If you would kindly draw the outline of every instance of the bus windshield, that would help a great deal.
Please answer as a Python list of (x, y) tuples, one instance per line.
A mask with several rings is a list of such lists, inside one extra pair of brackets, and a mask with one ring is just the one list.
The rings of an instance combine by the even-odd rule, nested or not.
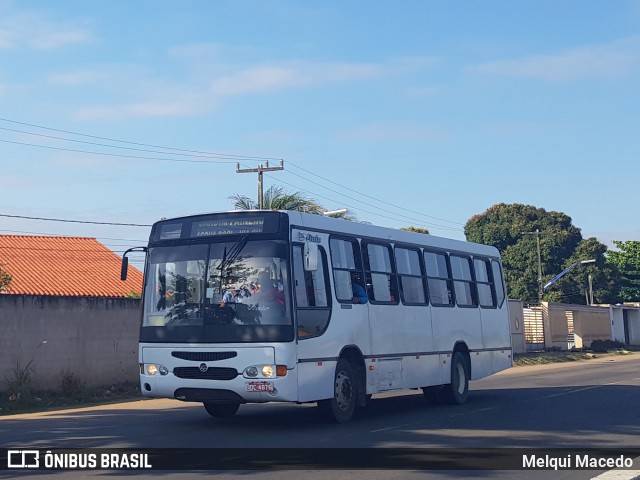
[[(271, 240), (248, 241), (246, 236), (235, 242), (224, 242), (153, 247), (149, 249), (145, 279), (144, 309), (142, 327), (161, 327), (163, 331), (159, 336), (164, 341), (185, 340), (184, 331), (190, 330), (189, 341), (226, 341), (222, 337), (252, 339), (252, 335), (247, 336), (247, 327), (268, 325), (292, 326), (287, 267), (287, 245), (285, 241)], [(206, 327), (206, 338), (193, 338), (197, 330), (189, 327)], [(238, 327), (236, 334), (228, 335), (234, 327)]]

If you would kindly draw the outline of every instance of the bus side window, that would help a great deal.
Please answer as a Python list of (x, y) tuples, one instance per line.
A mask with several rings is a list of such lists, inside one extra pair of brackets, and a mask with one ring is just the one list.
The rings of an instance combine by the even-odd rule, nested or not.
[(424, 254), (429, 293), (432, 305), (437, 306), (453, 306), (455, 302), (454, 298), (453, 287), (448, 259), (446, 254), (427, 251), (425, 249)]
[(300, 307), (328, 307), (328, 303), (327, 286), (325, 280), (325, 274), (326, 256), (322, 247), (318, 251), (318, 256), (319, 260), (316, 270), (310, 271), (304, 269), (304, 255), (297, 245), (293, 250), (294, 266), (294, 284), (297, 306)]
[(469, 257), (464, 257), (456, 255), (450, 255), (450, 261), (456, 299), (458, 306), (467, 307), (476, 307), (478, 304), (474, 281), (471, 269), (471, 261)]
[(310, 271), (304, 269), (304, 257), (302, 245), (294, 245), (293, 254), (294, 289), (297, 309), (298, 331), (298, 337), (302, 339), (320, 335), (326, 330), (330, 316), (330, 299), (328, 287), (328, 279), (326, 275), (327, 267), (326, 255), (322, 246), (318, 250), (318, 265), (316, 270)]
[(418, 250), (396, 247), (395, 250), (395, 256), (399, 282), (400, 293), (403, 303), (408, 304), (421, 304), (423, 305), (427, 303), (427, 297), (425, 293), (425, 287), (424, 276), (420, 259), (420, 254)]
[(332, 264), (335, 290), (338, 301), (349, 303), (353, 303), (353, 292), (352, 283), (358, 283), (365, 288), (362, 272), (360, 248), (357, 239), (350, 240), (338, 238), (331, 238), (330, 243), (331, 262)]
[(474, 258), (474, 268), (476, 281), (478, 292), (478, 299), (480, 307), (491, 308), (496, 307), (496, 292), (493, 280), (493, 273), (489, 267), (489, 260), (481, 258)]
[(368, 285), (368, 294), (371, 301), (375, 303), (389, 303), (398, 304), (398, 298), (396, 276), (392, 259), (390, 246), (370, 243), (363, 243), (366, 276)]
[(492, 260), (491, 264), (493, 275), (493, 280), (496, 292), (496, 299), (498, 307), (502, 307), (504, 301), (506, 297), (506, 294), (504, 289), (504, 285), (500, 263), (496, 260)]

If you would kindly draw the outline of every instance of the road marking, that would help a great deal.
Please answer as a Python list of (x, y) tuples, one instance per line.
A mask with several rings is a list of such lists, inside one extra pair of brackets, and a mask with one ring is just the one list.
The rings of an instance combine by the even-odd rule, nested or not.
[[(610, 470), (599, 475), (590, 479), (592, 480), (636, 480), (640, 479), (640, 470), (631, 470), (613, 469), (615, 470)], [(634, 465), (638, 465), (640, 462), (640, 457), (634, 459)]]

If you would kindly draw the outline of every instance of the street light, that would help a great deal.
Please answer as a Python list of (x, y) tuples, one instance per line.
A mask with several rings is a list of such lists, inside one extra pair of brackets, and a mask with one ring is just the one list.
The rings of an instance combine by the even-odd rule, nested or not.
[(342, 214), (346, 214), (348, 210), (345, 208), (342, 209), (341, 209), (330, 211), (326, 211), (322, 213), (324, 214), (322, 215), (331, 217), (332, 216), (337, 216)]
[(557, 275), (546, 284), (543, 287), (543, 291), (546, 291), (549, 287), (555, 283), (562, 277), (578, 265), (588, 264), (597, 262), (594, 258), (589, 260), (585, 260), (572, 263), (570, 266)]

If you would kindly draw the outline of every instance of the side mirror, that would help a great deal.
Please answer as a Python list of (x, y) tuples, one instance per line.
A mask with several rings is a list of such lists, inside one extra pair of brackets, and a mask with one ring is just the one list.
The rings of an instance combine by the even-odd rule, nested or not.
[(306, 242), (304, 245), (304, 269), (307, 271), (316, 271), (318, 267), (318, 245), (315, 243)]
[(128, 267), (128, 256), (127, 258), (128, 253), (134, 251), (138, 251), (147, 252), (147, 247), (133, 247), (126, 250), (123, 255), (122, 259), (121, 272), (121, 280), (124, 281), (127, 279)]
[(121, 271), (121, 280), (124, 281), (127, 279), (128, 267), (128, 257), (124, 256), (122, 260)]

